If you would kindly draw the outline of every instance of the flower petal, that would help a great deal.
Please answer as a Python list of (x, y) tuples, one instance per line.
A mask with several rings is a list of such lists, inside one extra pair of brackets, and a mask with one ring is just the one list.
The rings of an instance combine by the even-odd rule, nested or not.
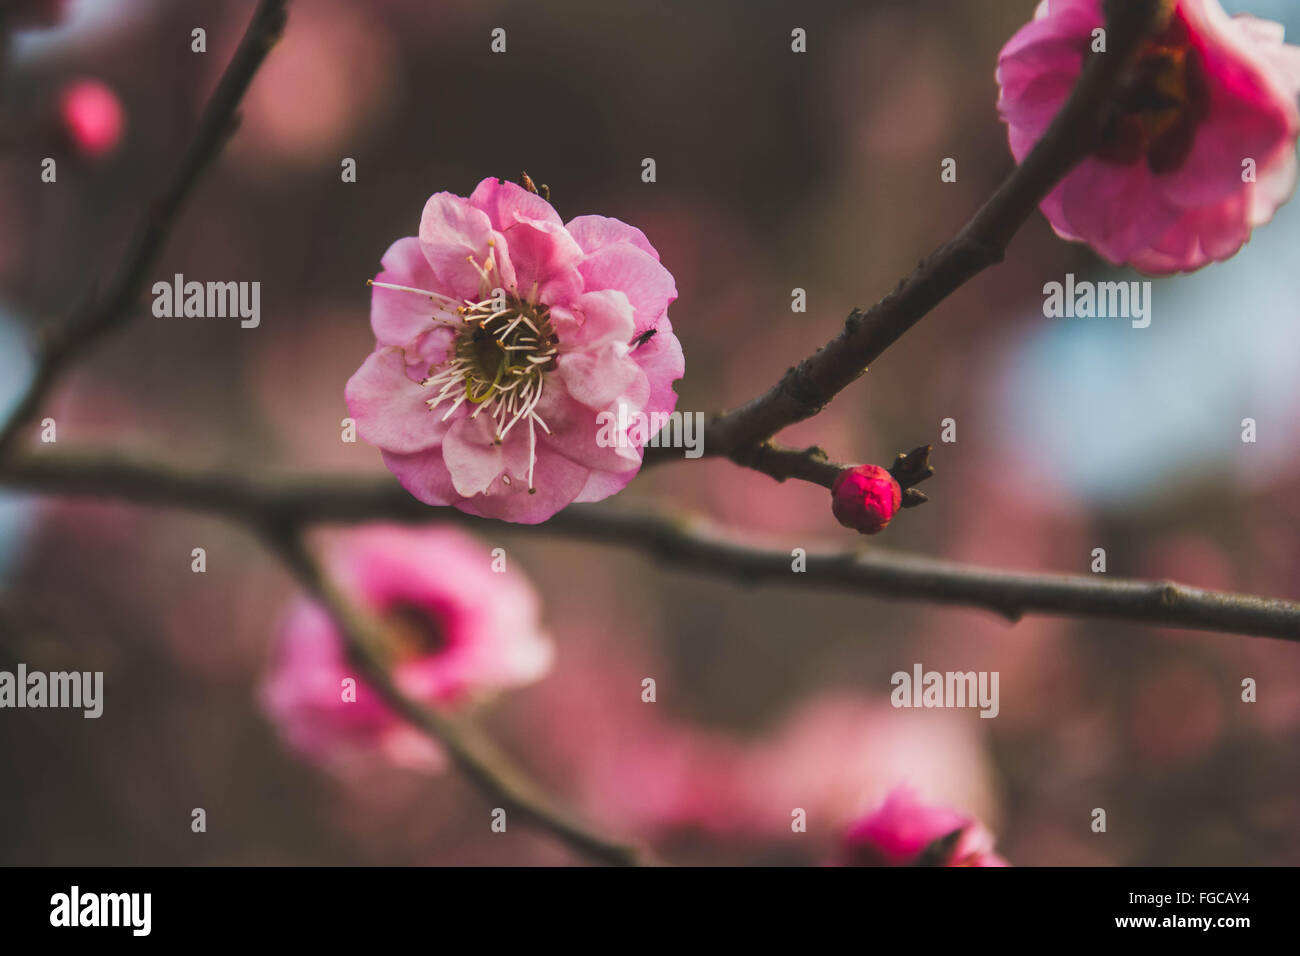
[(562, 220), (551, 204), (539, 195), (530, 192), (517, 184), (490, 176), (480, 182), (468, 199), (468, 204), (485, 212), (496, 231), (505, 232), (521, 219), (531, 220), (563, 227)]
[(1072, 233), (1085, 237), (1089, 245), (1110, 262), (1117, 264), (1128, 262), (1133, 254), (1148, 247), (1168, 231), (1179, 219), (1181, 211), (1164, 197), (1145, 163), (1122, 167), (1097, 159), (1087, 159), (1062, 183), (1062, 205), (1066, 228)]
[(520, 219), (504, 233), (509, 244), (510, 260), (515, 279), (510, 287), (520, 298), (530, 302), (559, 303), (569, 303), (580, 294), (583, 286), (578, 266), (584, 254), (563, 226), (537, 220)]
[(345, 386), (345, 397), (351, 416), (356, 420), (358, 433), (364, 440), (385, 450), (401, 453), (411, 453), (434, 447), (441, 439), (446, 427), (427, 405), (428, 391), (408, 377), (406, 357), (402, 349), (387, 346), (371, 354)]
[[(611, 343), (629, 344), (636, 333), (634, 310), (626, 294), (616, 288), (584, 293), (574, 304), (572, 310), (556, 310), (557, 322), (564, 322), (557, 326), (561, 331), (560, 351), (573, 351), (599, 347)], [(562, 321), (571, 315), (572, 321)]]
[(485, 213), (469, 204), (467, 200), (446, 192), (434, 194), (427, 202), (421, 217), (419, 239), (423, 253), (439, 280), (437, 290), (455, 299), (477, 299), (481, 289), (482, 279), (472, 260), (482, 266), (494, 249), (501, 287), (508, 288), (513, 280), (505, 241), (492, 225)]
[(455, 422), (447, 432), (442, 444), (443, 457), (458, 495), (468, 498), (487, 491), (504, 469), (502, 446), (497, 443), (491, 418), (486, 414), (480, 414), (478, 418), (464, 417)]
[(634, 362), (645, 372), (650, 388), (645, 408), (647, 414), (670, 412), (676, 408), (678, 397), (672, 384), (683, 377), (685, 369), (684, 355), (681, 343), (672, 332), (671, 325), (665, 316), (656, 335), (633, 349), (631, 355)]
[[(640, 444), (626, 439), (627, 423), (636, 424), (649, 396), (650, 387), (645, 375), (637, 366), (631, 365), (634, 375), (626, 387), (603, 408), (593, 408), (579, 402), (563, 388), (557, 388), (553, 379), (549, 381), (536, 411), (551, 431), (538, 435), (539, 443), (588, 468), (617, 472), (639, 468), (641, 463)], [(611, 422), (625, 426), (611, 430)]]
[(587, 292), (612, 289), (624, 292), (634, 308), (635, 332), (639, 333), (655, 327), (677, 296), (675, 283), (670, 273), (651, 255), (636, 247), (626, 243), (616, 243), (599, 248), (584, 259), (579, 267)]
[(536, 524), (546, 520), (573, 501), (585, 483), (589, 469), (573, 462), (549, 448), (539, 445), (535, 476), (535, 492), (530, 494), (523, 483), (515, 482), (506, 488), (494, 488), (494, 493), (465, 499), (456, 503), (457, 508), (466, 513), (524, 524)]
[[(434, 300), (409, 292), (373, 287), (371, 301), (371, 326), (379, 345), (403, 346), (432, 327), (435, 316), (446, 316), (445, 311)], [(436, 292), (439, 283), (422, 250), (420, 240), (414, 236), (395, 241), (385, 253), (381, 261), (382, 268), (374, 281)]]
[(403, 487), (417, 499), (432, 506), (447, 506), (456, 503), (459, 498), (439, 448), (435, 448), (413, 454), (399, 454), (387, 451), (382, 452), (383, 463), (397, 478)]
[(595, 215), (586, 215), (573, 218), (567, 225), (567, 229), (585, 253), (590, 254), (605, 246), (617, 243), (625, 243), (630, 244), (649, 254), (657, 261), (660, 257), (643, 232), (639, 229), (614, 218)]

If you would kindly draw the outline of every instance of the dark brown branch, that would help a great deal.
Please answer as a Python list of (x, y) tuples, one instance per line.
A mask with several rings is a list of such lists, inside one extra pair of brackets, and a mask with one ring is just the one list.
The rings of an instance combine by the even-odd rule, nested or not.
[[(1094, 575), (1053, 575), (994, 570), (886, 550), (808, 555), (806, 572), (794, 573), (790, 550), (752, 547), (726, 538), (699, 520), (584, 505), (569, 507), (542, 525), (510, 527), (515, 534), (553, 534), (649, 552), (675, 568), (688, 567), (753, 583), (763, 582), (795, 588), (841, 589), (893, 599), (923, 600), (990, 610), (1014, 621), (1026, 613), (1115, 619), (1160, 626), (1300, 640), (1300, 603), (1201, 589), (1164, 581), (1148, 582)], [(107, 498), (213, 513), (262, 526), (310, 522), (349, 523), (377, 520), (416, 522), (442, 520), (480, 527), (502, 527), (451, 509), (432, 509), (416, 500), (389, 478), (278, 477), (260, 479), (187, 470), (110, 456), (44, 455), (0, 468), (0, 485), (43, 493)]]
[(803, 449), (796, 449), (764, 442), (754, 446), (749, 446), (739, 450), (732, 458), (738, 464), (762, 472), (781, 482), (793, 478), (821, 485), (829, 489), (841, 471), (851, 466), (830, 461), (825, 451), (816, 445)]
[(592, 859), (614, 865), (637, 865), (642, 859), (636, 847), (612, 841), (590, 829), (547, 800), (515, 765), (472, 725), (452, 719), (407, 697), (393, 682), (387, 663), (386, 642), (377, 623), (361, 612), (336, 589), (305, 546), (299, 529), (289, 522), (257, 527), (265, 540), (291, 570), (305, 590), (323, 604), (342, 634), (350, 660), (361, 672), (365, 681), (397, 714), (441, 744), (464, 775), (490, 799), (507, 811), (507, 824), (517, 821), (543, 829)]
[(129, 318), (181, 210), (203, 172), (219, 154), (238, 123), (237, 111), (244, 95), (267, 54), (283, 31), (288, 0), (262, 0), (221, 80), (208, 103), (197, 132), (165, 192), (155, 202), (135, 236), (119, 272), (102, 295), (47, 332), (39, 348), (35, 372), (15, 409), (0, 431), (0, 456), (9, 451), (21, 429), (33, 418), (63, 369), (107, 332)]
[[(780, 482), (793, 478), (816, 484), (831, 489), (840, 473), (853, 466), (830, 461), (825, 450), (817, 446), (799, 449), (764, 442), (754, 446), (747, 446), (737, 451), (731, 458), (735, 463), (766, 474)], [(903, 491), (902, 508), (910, 508), (925, 503), (929, 498), (913, 486), (934, 475), (934, 469), (928, 462), (933, 447), (925, 444), (906, 454), (899, 454), (889, 470)]]
[[(1069, 98), (1038, 144), (955, 237), (928, 256), (897, 288), (865, 313), (855, 308), (840, 334), (788, 371), (777, 384), (745, 405), (712, 418), (705, 426), (705, 454), (745, 462), (748, 449), (762, 444), (787, 426), (816, 415), (903, 334), (969, 279), (1002, 259), (1010, 240), (1060, 180), (1092, 151), (1112, 95), (1145, 39), (1168, 19), (1171, 0), (1107, 0), (1107, 53), (1092, 56)], [(670, 449), (649, 448), (645, 460), (647, 466), (675, 458)]]

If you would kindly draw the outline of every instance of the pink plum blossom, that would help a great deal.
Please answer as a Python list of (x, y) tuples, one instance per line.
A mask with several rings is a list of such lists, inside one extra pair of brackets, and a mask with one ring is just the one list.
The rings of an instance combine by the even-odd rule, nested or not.
[(124, 124), (124, 111), (116, 93), (103, 82), (93, 79), (83, 79), (70, 84), (61, 91), (59, 102), (59, 114), (65, 134), (78, 153), (89, 158), (99, 158), (112, 152), (121, 140)]
[[(241, 166), (249, 163), (273, 169), (288, 164), (311, 165), (322, 155), (350, 154), (345, 145), (371, 133), (397, 100), (394, 90), (402, 61), (390, 26), (373, 14), (374, 3), (359, 4), (345, 0), (314, 0), (310, 3), (293, 5), (292, 26), (277, 43), (274, 57), (268, 57), (242, 103), (240, 134), (232, 144)], [(210, 64), (215, 70), (225, 65), (215, 60)]]
[(666, 312), (676, 295), (675, 282), (642, 232), (615, 219), (589, 215), (564, 223), (549, 202), (517, 185), (488, 178), (467, 199), (444, 192), (431, 196), (424, 208), (418, 237), (400, 239), (388, 249), (374, 283), (370, 317), (377, 347), (347, 384), (345, 395), (360, 436), (380, 448), (386, 465), (415, 497), (431, 505), (450, 505), (472, 514), (525, 523), (542, 522), (570, 503), (600, 500), (622, 489), (640, 469), (645, 435), (608, 435), (610, 415), (620, 422), (672, 411), (677, 401), (671, 384), (684, 373), (684, 359)]
[[(394, 526), (372, 526), (346, 535), (330, 553), (329, 570), (340, 587), (353, 602), (385, 623), (391, 636), (392, 679), (409, 696), (430, 706), (455, 708), (479, 693), (532, 683), (549, 671), (553, 647), (538, 626), (538, 599), (529, 583), (513, 570), (493, 571), (491, 554), (463, 533), (445, 528), (411, 529)], [(438, 749), (391, 711), (348, 662), (341, 636), (324, 608), (304, 596), (290, 608), (278, 635), (272, 671), (262, 693), (266, 708), (294, 750), (325, 763), (359, 753), (377, 753), (401, 765), (435, 769), (442, 764)], [(346, 700), (346, 678), (356, 679), (355, 700)]]
[[(996, 813), (992, 770), (979, 729), (953, 711), (930, 711), (925, 720), (917, 720), (907, 711), (896, 709), (883, 699), (874, 701), (837, 691), (824, 693), (803, 702), (749, 748), (738, 787), (748, 823), (767, 837), (785, 839), (790, 833), (790, 807), (804, 808), (810, 820), (825, 821), (825, 826), (812, 829), (808, 835), (844, 830), (881, 802), (901, 780), (933, 798), (968, 808), (979, 816)], [(817, 853), (830, 853), (830, 845), (818, 847)]]
[[(1129, 264), (1152, 275), (1189, 271), (1232, 256), (1293, 192), (1297, 173), (1295, 145), (1300, 129), (1300, 48), (1284, 43), (1282, 25), (1248, 16), (1229, 17), (1216, 0), (1178, 0), (1166, 29), (1146, 43), (1115, 96), (1099, 147), (1062, 180), (1040, 206), (1061, 237), (1086, 243), (1113, 264)], [(1008, 127), (1011, 151), (1021, 162), (1047, 129), (1092, 54), (1094, 30), (1104, 24), (1103, 0), (1042, 0), (1033, 20), (1020, 29), (1000, 52), (997, 70), (1000, 112)]]
[(948, 808), (923, 804), (914, 790), (904, 786), (891, 791), (881, 806), (852, 825), (842, 841), (843, 863), (861, 866), (893, 866), (916, 865), (999, 867), (1008, 863), (993, 853), (993, 836), (973, 819)]
[[(716, 835), (747, 829), (746, 817), (737, 803), (737, 780), (745, 754), (743, 742), (725, 733), (705, 729), (675, 716), (661, 705), (649, 705), (641, 698), (644, 675), (661, 672), (664, 664), (641, 642), (626, 640), (609, 643), (608, 633), (626, 634), (628, 625), (598, 615), (595, 624), (589, 602), (584, 621), (565, 628), (565, 661), (514, 710), (529, 747), (544, 754), (536, 763), (554, 776), (557, 786), (571, 792), (585, 815), (609, 829), (638, 834), (655, 842), (688, 832)], [(534, 730), (543, 721), (548, 731), (538, 738)]]

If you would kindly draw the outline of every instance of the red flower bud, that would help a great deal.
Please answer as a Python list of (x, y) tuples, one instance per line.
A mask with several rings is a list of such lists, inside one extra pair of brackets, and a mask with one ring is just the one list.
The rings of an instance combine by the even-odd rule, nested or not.
[(874, 534), (884, 529), (901, 506), (902, 494), (899, 484), (884, 467), (868, 464), (846, 469), (839, 474), (831, 489), (833, 514), (841, 524), (865, 534)]
[(120, 141), (124, 124), (124, 111), (118, 97), (110, 87), (94, 78), (76, 81), (65, 87), (60, 96), (59, 109), (65, 135), (78, 152), (88, 158), (99, 158), (112, 153)]

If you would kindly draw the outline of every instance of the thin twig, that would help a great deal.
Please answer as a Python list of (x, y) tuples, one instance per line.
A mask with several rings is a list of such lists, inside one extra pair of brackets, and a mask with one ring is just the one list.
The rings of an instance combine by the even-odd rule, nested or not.
[(830, 489), (841, 471), (851, 466), (831, 461), (824, 449), (818, 446), (797, 449), (766, 442), (746, 447), (737, 452), (733, 459), (738, 464), (764, 473), (781, 482), (792, 478), (820, 485)]
[(33, 376), (13, 412), (0, 430), (0, 457), (9, 451), (22, 428), (33, 418), (63, 369), (102, 336), (131, 316), (150, 272), (159, 258), (180, 211), (205, 169), (214, 161), (237, 126), (239, 104), (264, 59), (283, 31), (288, 0), (262, 0), (205, 110), (197, 132), (170, 183), (145, 218), (133, 240), (125, 260), (106, 292), (43, 336)]
[(304, 545), (300, 529), (292, 523), (256, 524), (261, 536), (294, 574), (306, 591), (320, 602), (340, 630), (350, 661), (361, 670), (365, 681), (396, 713), (442, 745), (464, 775), (491, 800), (507, 811), (507, 826), (512, 818), (551, 833), (573, 849), (599, 862), (622, 866), (643, 863), (641, 852), (634, 846), (611, 840), (587, 827), (543, 796), (529, 778), (472, 725), (451, 719), (406, 695), (393, 681), (386, 663), (385, 643), (380, 626), (340, 594)]
[[(707, 456), (727, 457), (764, 472), (768, 457), (752, 457), (748, 450), (760, 445), (786, 427), (816, 415), (903, 334), (973, 276), (1001, 260), (1011, 239), (1060, 180), (1092, 151), (1111, 96), (1146, 38), (1168, 18), (1171, 0), (1107, 0), (1107, 53), (1092, 56), (1066, 103), (1032, 151), (955, 237), (928, 256), (897, 288), (865, 313), (854, 308), (839, 335), (788, 371), (776, 385), (743, 406), (711, 418), (705, 426)], [(671, 448), (648, 448), (646, 466), (677, 458)]]
[[(893, 599), (924, 600), (991, 610), (1013, 621), (1028, 613), (1114, 619), (1160, 626), (1300, 640), (1300, 603), (1196, 588), (1165, 581), (1148, 582), (1097, 575), (1057, 575), (1001, 571), (882, 549), (807, 555), (806, 572), (795, 573), (789, 549), (752, 547), (726, 537), (698, 519), (583, 505), (568, 507), (543, 524), (510, 526), (513, 533), (563, 536), (646, 551), (676, 568), (689, 567), (751, 583), (761, 582), (794, 588), (839, 589)], [(350, 523), (379, 520), (407, 522), (450, 521), (478, 527), (501, 526), (448, 509), (430, 509), (388, 478), (346, 478), (319, 476), (253, 478), (243, 475), (204, 472), (155, 463), (135, 462), (118, 455), (48, 455), (10, 463), (0, 470), (0, 485), (52, 494), (106, 498), (212, 513), (255, 524)]]

